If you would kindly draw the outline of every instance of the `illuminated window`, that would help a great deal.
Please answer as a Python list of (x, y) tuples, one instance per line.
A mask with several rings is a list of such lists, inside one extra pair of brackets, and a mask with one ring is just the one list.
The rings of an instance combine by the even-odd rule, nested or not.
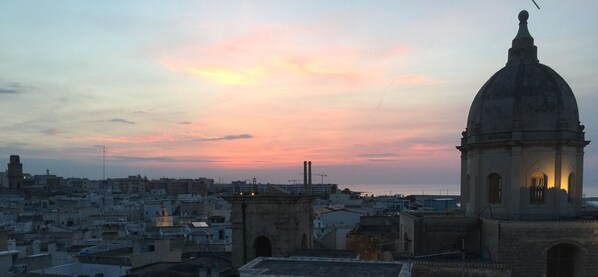
[(572, 174), (571, 172), (568, 179), (567, 190), (568, 202), (570, 203), (572, 202), (574, 197), (575, 179), (575, 175), (572, 171)]
[(491, 203), (501, 203), (502, 199), (502, 179), (500, 175), (495, 173), (493, 173), (488, 176), (488, 202)]
[(543, 204), (544, 202), (544, 197), (547, 185), (547, 177), (545, 174), (541, 173), (535, 173), (531, 176), (530, 189), (530, 203), (533, 204)]

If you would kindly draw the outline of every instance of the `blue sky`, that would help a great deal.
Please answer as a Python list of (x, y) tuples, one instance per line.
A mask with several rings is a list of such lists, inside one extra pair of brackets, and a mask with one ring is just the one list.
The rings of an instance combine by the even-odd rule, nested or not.
[[(598, 62), (597, 33), (598, 4), (594, 1), (537, 1), (542, 10), (537, 10), (532, 1), (284, 1), (0, 1), (0, 129), (0, 158), (20, 153), (26, 171), (39, 174), (47, 169), (58, 175), (101, 178), (101, 150), (98, 145), (108, 147), (107, 176), (115, 177), (138, 173), (152, 177), (223, 177), (229, 181), (254, 177), (263, 182), (283, 182), (300, 177), (302, 160), (313, 160), (315, 170), (329, 174), (327, 181), (343, 183), (395, 183), (448, 184), (454, 188), (459, 181), (459, 153), (456, 149), (471, 101), (483, 83), (506, 63), (508, 48), (517, 31), (517, 14), (523, 9), (530, 11), (529, 28), (538, 48), (539, 60), (557, 71), (570, 84), (576, 96), (588, 140), (598, 136), (598, 126), (591, 120), (596, 117)], [(598, 187), (598, 147), (592, 143), (586, 149), (585, 191)]]

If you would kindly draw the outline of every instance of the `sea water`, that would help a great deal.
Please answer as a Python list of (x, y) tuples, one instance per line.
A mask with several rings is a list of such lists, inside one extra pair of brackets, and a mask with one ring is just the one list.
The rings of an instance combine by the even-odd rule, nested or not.
[[(363, 197), (365, 194), (378, 196), (383, 195), (397, 195), (395, 194), (412, 195), (460, 195), (460, 184), (339, 184), (338, 187), (341, 190), (348, 187), (352, 191), (361, 192)], [(583, 193), (583, 197), (598, 197), (598, 186), (593, 186), (584, 184)]]
[(409, 195), (419, 195), (423, 194), (428, 195), (460, 195), (460, 184), (339, 184), (338, 186), (339, 190), (346, 188), (350, 189), (352, 191), (361, 192), (362, 197), (367, 194), (376, 196), (385, 195), (394, 195), (398, 194)]

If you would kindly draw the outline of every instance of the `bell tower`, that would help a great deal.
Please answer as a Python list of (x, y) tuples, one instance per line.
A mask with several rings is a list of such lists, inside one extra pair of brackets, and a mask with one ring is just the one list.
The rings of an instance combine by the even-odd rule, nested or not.
[(583, 161), (584, 147), (590, 142), (585, 140), (584, 126), (580, 124), (578, 108), (574, 94), (563, 78), (551, 68), (538, 62), (537, 49), (527, 27), (528, 11), (522, 11), (519, 15), (519, 29), (508, 52), (507, 65), (497, 72), (484, 84), (475, 97), (469, 112), (466, 129), (462, 134), (461, 145), (456, 147), (461, 151), (461, 203), (467, 215), (507, 219), (549, 219), (578, 216), (582, 202)]
[(246, 193), (228, 197), (225, 199), (232, 203), (231, 219), (233, 235), (232, 263), (234, 267), (238, 268), (259, 256), (274, 257), (286, 257), (298, 250), (312, 248), (313, 220), (313, 211), (311, 202), (318, 197), (311, 195), (292, 195), (278, 187), (270, 186), (269, 191), (261, 194), (253, 193)]
[(7, 174), (9, 186), (10, 188), (21, 189), (23, 185), (24, 179), (22, 167), (22, 164), (20, 163), (20, 159), (19, 155), (11, 155), (10, 160), (8, 164)]

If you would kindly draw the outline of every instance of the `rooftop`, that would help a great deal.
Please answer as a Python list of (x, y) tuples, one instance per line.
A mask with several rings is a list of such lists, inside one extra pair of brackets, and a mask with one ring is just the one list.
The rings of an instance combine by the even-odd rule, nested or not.
[(247, 276), (271, 275), (278, 276), (391, 276), (395, 277), (400, 275), (402, 269), (404, 264), (397, 262), (377, 262), (348, 259), (322, 258), (281, 258), (259, 257), (240, 268), (239, 271), (247, 274)]

